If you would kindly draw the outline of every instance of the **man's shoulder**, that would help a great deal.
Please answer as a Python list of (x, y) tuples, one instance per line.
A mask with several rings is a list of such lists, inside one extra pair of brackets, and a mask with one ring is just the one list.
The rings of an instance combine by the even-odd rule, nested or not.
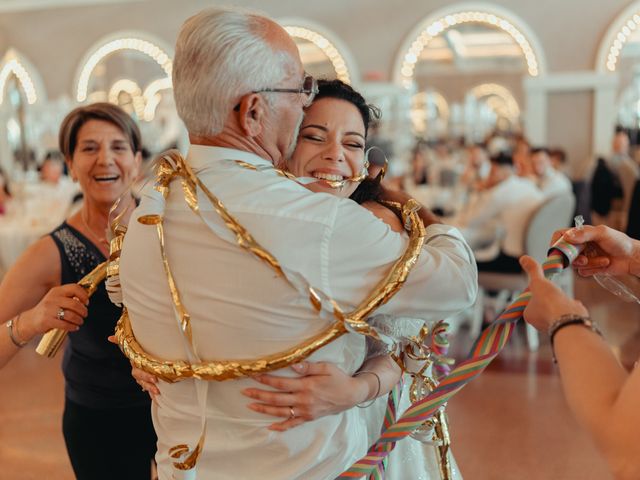
[(352, 200), (325, 193), (315, 193), (293, 180), (280, 175), (273, 171), (257, 171), (239, 167), (237, 168), (226, 168), (203, 175), (202, 180), (232, 213), (267, 216), (274, 218), (295, 219), (301, 222), (319, 223), (327, 225), (341, 224), (346, 221), (358, 224), (366, 224), (372, 220), (372, 214)]

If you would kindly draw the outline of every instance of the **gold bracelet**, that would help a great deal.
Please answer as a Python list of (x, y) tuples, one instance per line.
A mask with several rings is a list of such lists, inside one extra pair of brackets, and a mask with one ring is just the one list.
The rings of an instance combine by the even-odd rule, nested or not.
[(21, 348), (29, 342), (19, 340), (15, 334), (13, 329), (15, 325), (17, 331), (17, 322), (19, 319), (21, 314), (19, 314), (15, 317), (6, 322), (6, 326), (8, 329), (9, 336), (12, 342), (16, 347)]

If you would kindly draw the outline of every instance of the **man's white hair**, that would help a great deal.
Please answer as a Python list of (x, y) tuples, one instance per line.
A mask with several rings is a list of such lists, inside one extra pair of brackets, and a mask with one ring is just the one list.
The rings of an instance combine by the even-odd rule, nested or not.
[(289, 53), (277, 50), (267, 42), (265, 37), (270, 19), (264, 15), (246, 10), (214, 7), (202, 11), (186, 20), (181, 29), (177, 41), (172, 76), (175, 101), (178, 114), (185, 124), (190, 134), (201, 136), (214, 136), (222, 131), (226, 118), (242, 96), (255, 90), (277, 87), (293, 69), (294, 61)]

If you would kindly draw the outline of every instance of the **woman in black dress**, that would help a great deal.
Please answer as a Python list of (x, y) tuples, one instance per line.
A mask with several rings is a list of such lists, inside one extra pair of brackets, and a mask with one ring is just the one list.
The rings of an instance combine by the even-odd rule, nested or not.
[[(106, 103), (97, 103), (72, 110), (64, 120), (60, 130), (59, 142), (72, 178), (79, 183), (84, 195), (82, 208), (51, 233), (32, 245), (9, 271), (0, 285), (0, 318), (7, 323), (0, 337), (0, 368), (28, 341), (52, 328), (62, 328), (70, 332), (65, 351), (62, 367), (65, 379), (65, 406), (63, 418), (63, 432), (70, 460), (77, 478), (81, 480), (120, 479), (149, 480), (156, 439), (151, 420), (149, 397), (133, 380), (129, 363), (116, 346), (108, 342), (121, 311), (109, 301), (103, 283), (89, 300), (83, 289), (75, 283), (108, 257), (107, 227), (110, 208), (137, 176), (141, 160), (141, 140), (139, 131), (133, 120), (119, 107)], [(131, 211), (135, 204), (133, 196), (121, 201), (120, 211)]]

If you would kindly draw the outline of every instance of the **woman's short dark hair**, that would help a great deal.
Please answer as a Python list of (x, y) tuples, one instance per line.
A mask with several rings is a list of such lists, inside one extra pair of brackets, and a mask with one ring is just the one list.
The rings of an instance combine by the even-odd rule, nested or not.
[(79, 107), (73, 110), (66, 116), (61, 125), (59, 133), (59, 148), (66, 159), (71, 160), (75, 151), (77, 143), (77, 136), (79, 131), (84, 124), (91, 120), (98, 120), (107, 122), (119, 128), (128, 139), (130, 147), (134, 153), (141, 151), (141, 135), (138, 127), (135, 121), (123, 110), (119, 107), (113, 104), (105, 102), (99, 102)]
[(368, 132), (370, 125), (375, 121), (380, 119), (380, 110), (373, 105), (367, 103), (363, 96), (349, 85), (337, 79), (332, 80), (322, 79), (318, 79), (318, 93), (315, 97), (315, 101), (325, 98), (333, 98), (346, 101), (354, 105), (359, 111), (363, 120), (365, 128), (365, 137)]

